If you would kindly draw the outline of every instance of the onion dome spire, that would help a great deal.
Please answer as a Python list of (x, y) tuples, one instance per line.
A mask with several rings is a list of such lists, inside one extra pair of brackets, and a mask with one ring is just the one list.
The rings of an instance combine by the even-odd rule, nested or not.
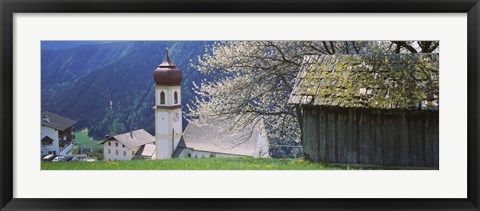
[(153, 78), (156, 84), (156, 85), (163, 86), (179, 86), (181, 82), (182, 78), (182, 73), (171, 60), (169, 56), (168, 47), (166, 50), (166, 57), (164, 61), (156, 68), (153, 74)]

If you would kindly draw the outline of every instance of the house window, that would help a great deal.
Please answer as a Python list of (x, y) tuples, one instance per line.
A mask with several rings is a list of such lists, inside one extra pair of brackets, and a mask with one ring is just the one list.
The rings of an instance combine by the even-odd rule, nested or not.
[(108, 146), (111, 146), (111, 142), (108, 142)]
[(118, 150), (116, 150), (116, 155), (118, 155)]
[(165, 104), (165, 93), (162, 91), (160, 94), (160, 104)]
[(125, 147), (124, 143), (123, 145), (122, 143), (123, 147), (124, 149)]
[(41, 141), (42, 146), (49, 146), (53, 144), (52, 140), (43, 140), (45, 141)]
[(178, 95), (176, 90), (174, 93), (174, 104), (178, 104)]
[(123, 151), (123, 156), (126, 156), (126, 151)]
[(118, 142), (115, 143), (116, 147), (118, 147)]
[(108, 149), (108, 154), (111, 154), (111, 149)]

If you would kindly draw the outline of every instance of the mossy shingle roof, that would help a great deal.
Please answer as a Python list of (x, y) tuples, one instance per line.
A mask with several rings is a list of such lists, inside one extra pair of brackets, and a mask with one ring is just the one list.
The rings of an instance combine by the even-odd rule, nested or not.
[(439, 54), (383, 54), (361, 55), (311, 55), (305, 56), (296, 79), (295, 85), (288, 102), (292, 104), (363, 108), (392, 109), (425, 110), (438, 110), (439, 104)]

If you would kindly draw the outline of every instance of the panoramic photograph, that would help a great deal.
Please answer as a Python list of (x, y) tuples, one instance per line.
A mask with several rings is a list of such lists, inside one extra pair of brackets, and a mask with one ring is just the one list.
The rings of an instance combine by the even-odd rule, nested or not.
[(277, 40), (239, 41), (220, 40), (216, 41), (41, 41), (41, 115), (40, 154), (41, 170), (439, 170), (439, 41), (367, 41)]

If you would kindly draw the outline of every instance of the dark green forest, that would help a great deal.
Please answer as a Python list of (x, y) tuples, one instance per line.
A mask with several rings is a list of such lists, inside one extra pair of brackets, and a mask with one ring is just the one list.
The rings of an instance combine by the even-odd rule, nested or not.
[(169, 48), (170, 56), (179, 69), (183, 72), (182, 91), (182, 102), (184, 106), (193, 99), (192, 82), (198, 82), (205, 77), (191, 67), (191, 62), (195, 62), (198, 56), (203, 54), (205, 50), (212, 42), (142, 42), (138, 41), (120, 42), (89, 41), (85, 42), (65, 42), (43, 41), (41, 59), (41, 110), (53, 112), (77, 121), (76, 129), (89, 128), (89, 135), (99, 140), (107, 135), (113, 135), (142, 128), (153, 134), (154, 130), (154, 113), (152, 109), (154, 102), (154, 83), (152, 77), (153, 71), (164, 59), (166, 55), (166, 48)]

